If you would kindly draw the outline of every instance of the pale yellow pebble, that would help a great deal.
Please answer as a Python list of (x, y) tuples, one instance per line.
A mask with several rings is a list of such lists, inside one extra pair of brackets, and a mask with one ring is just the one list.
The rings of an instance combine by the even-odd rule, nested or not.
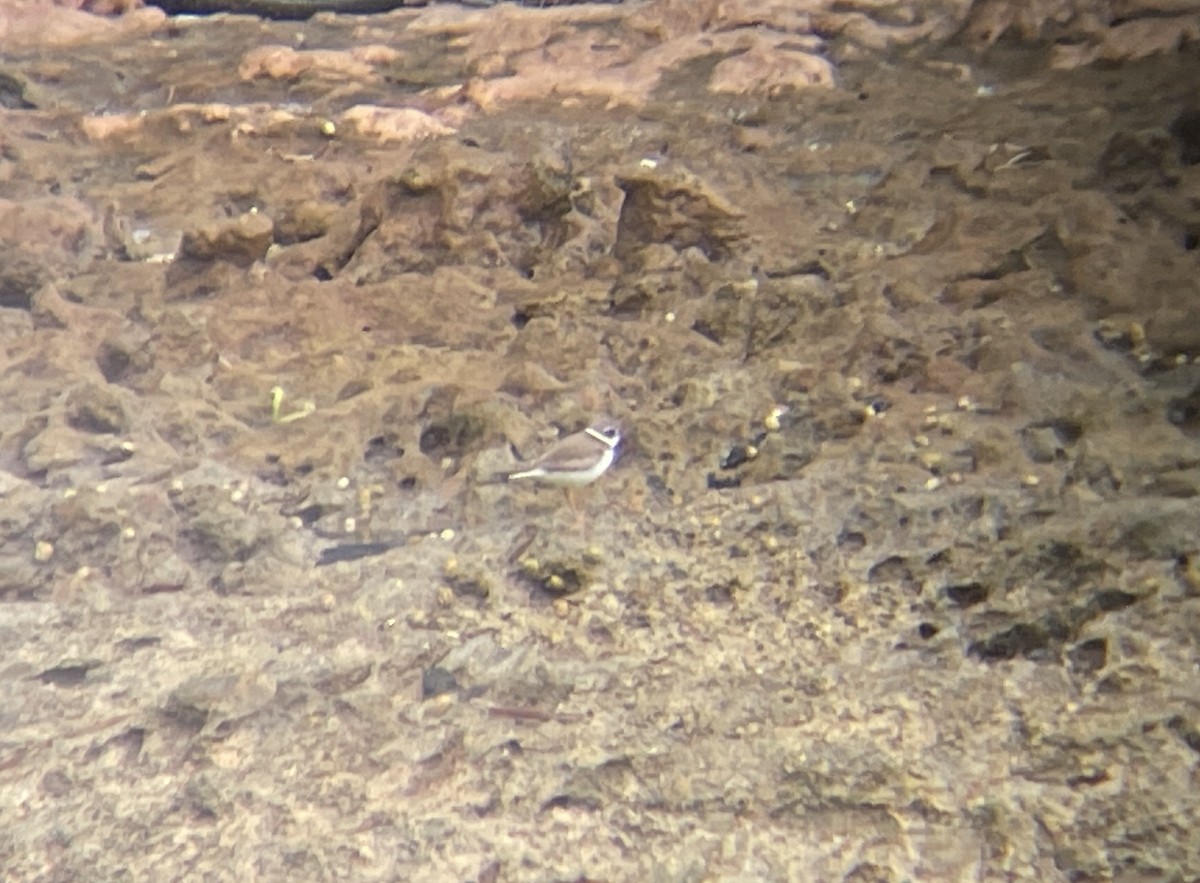
[(336, 605), (336, 597), (331, 593), (324, 593), (320, 599), (320, 606), (327, 611), (333, 609)]
[(453, 590), (448, 586), (442, 585), (437, 588), (437, 603), (444, 607), (450, 607), (454, 602), (454, 595)]
[(939, 451), (923, 451), (918, 458), (920, 463), (925, 467), (929, 469), (933, 469), (939, 467), (944, 461), (944, 457)]
[(1038, 476), (1031, 474), (1027, 474), (1022, 480), (1025, 485), (1030, 487), (1034, 487), (1040, 484), (1040, 480)]
[(122, 539), (127, 540), (131, 540), (135, 538), (137, 534), (137, 532), (135, 528), (131, 526), (127, 526), (122, 529), (121, 534)]
[(54, 544), (48, 541), (43, 540), (35, 542), (34, 556), (34, 560), (39, 563), (44, 563), (48, 561), (53, 557), (55, 549)]
[(566, 599), (558, 598), (553, 603), (554, 614), (560, 618), (565, 618), (570, 612), (570, 605)]
[(349, 534), (353, 533), (356, 529), (357, 525), (357, 519), (352, 516), (347, 516), (343, 521), (343, 532)]
[(930, 440), (928, 436), (921, 434), (914, 437), (913, 440), (914, 444), (919, 447), (928, 447), (930, 444)]
[(938, 477), (934, 476), (929, 478), (925, 483), (925, 489), (931, 491), (938, 489), (942, 485), (942, 480)]
[(457, 533), (451, 528), (445, 528), (439, 535), (440, 539), (448, 542), (453, 540)]
[(344, 490), (348, 488), (350, 484), (350, 480), (347, 476), (342, 476), (337, 480), (336, 485), (337, 489)]

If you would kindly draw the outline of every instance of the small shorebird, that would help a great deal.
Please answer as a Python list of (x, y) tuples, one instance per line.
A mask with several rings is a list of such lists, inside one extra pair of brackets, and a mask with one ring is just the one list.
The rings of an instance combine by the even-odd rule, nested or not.
[(584, 486), (593, 482), (606, 472), (614, 463), (621, 438), (620, 427), (614, 420), (602, 420), (577, 433), (562, 438), (527, 468), (507, 475), (509, 481), (536, 479), (570, 489)]

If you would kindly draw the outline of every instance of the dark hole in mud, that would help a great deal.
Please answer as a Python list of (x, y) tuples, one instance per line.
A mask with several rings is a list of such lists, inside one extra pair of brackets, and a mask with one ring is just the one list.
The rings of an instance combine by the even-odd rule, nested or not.
[(1050, 636), (1045, 628), (1027, 623), (1021, 623), (981, 641), (973, 642), (968, 649), (968, 655), (977, 657), (986, 661), (1009, 660), (1019, 655), (1027, 656), (1047, 648), (1050, 643)]
[(837, 544), (839, 548), (852, 552), (861, 550), (866, 546), (866, 539), (864, 534), (860, 532), (843, 530), (837, 537)]
[(349, 382), (342, 387), (337, 394), (336, 401), (340, 402), (349, 400), (367, 392), (372, 388), (370, 383), (362, 380), (355, 380)]
[(128, 352), (110, 344), (102, 344), (97, 357), (97, 366), (107, 382), (112, 383), (118, 382), (127, 375), (132, 364), (132, 358)]
[(402, 458), (405, 454), (405, 449), (401, 446), (397, 435), (391, 433), (377, 436), (370, 439), (364, 452), (364, 460), (369, 462)]
[(705, 591), (706, 600), (715, 605), (725, 605), (732, 604), (734, 600), (734, 586), (727, 583), (725, 584), (717, 584), (708, 586)]
[(510, 319), (512, 325), (518, 330), (523, 330), (531, 319), (531, 316), (527, 313), (523, 311), (516, 311)]
[(406, 476), (398, 482), (398, 487), (404, 490), (413, 490), (417, 485), (417, 478), (414, 476)]
[(361, 560), (367, 558), (376, 557), (389, 551), (393, 548), (393, 544), (385, 542), (375, 542), (371, 543), (351, 543), (322, 549), (316, 564), (319, 567), (341, 562)]
[(1107, 664), (1107, 640), (1103, 638), (1096, 638), (1084, 641), (1070, 649), (1067, 654), (1072, 670), (1080, 674), (1090, 674), (1100, 670)]
[(905, 581), (912, 579), (912, 573), (904, 557), (892, 555), (876, 563), (867, 571), (868, 582), (873, 583), (896, 580)]
[(10, 279), (0, 280), (0, 308), (18, 309), (27, 311), (31, 309), (34, 289), (14, 282)]
[(1198, 385), (1185, 396), (1171, 400), (1168, 404), (1165, 414), (1167, 420), (1174, 425), (1181, 427), (1190, 427), (1200, 422), (1200, 385)]
[(482, 425), (473, 418), (461, 415), (452, 415), (441, 421), (432, 423), (423, 430), (418, 441), (420, 451), (428, 456), (434, 454), (442, 456), (457, 456), (466, 451), (473, 441), (480, 437), (483, 431)]
[(595, 798), (564, 794), (553, 797), (544, 803), (541, 807), (543, 811), (555, 809), (579, 809), (587, 811), (596, 811), (602, 808), (599, 800)]
[(988, 598), (989, 590), (979, 582), (970, 582), (947, 586), (942, 590), (948, 600), (957, 607), (966, 608), (982, 602)]
[(1167, 728), (1180, 737), (1191, 750), (1200, 753), (1200, 730), (1181, 716), (1175, 716), (1167, 721)]
[(44, 683), (59, 686), (77, 686), (84, 683), (90, 671), (100, 666), (100, 662), (94, 661), (64, 664), (44, 671), (37, 677)]
[(67, 422), (74, 429), (92, 434), (116, 434), (120, 432), (123, 421), (115, 415), (106, 413), (98, 408), (90, 407), (85, 405), (68, 415)]
[(1118, 589), (1104, 589), (1099, 591), (1092, 596), (1091, 603), (1097, 609), (1104, 612), (1111, 612), (1123, 609), (1130, 606), (1138, 600), (1138, 596)]
[(917, 630), (918, 636), (925, 640), (929, 640), (940, 632), (940, 628), (933, 624), (927, 622), (923, 622), (918, 625)]
[(711, 341), (718, 344), (722, 342), (720, 333), (708, 323), (703, 320), (699, 319), (693, 323), (692, 330)]
[(310, 526), (321, 518), (325, 513), (325, 508), (320, 505), (312, 505), (303, 508), (293, 513), (301, 522), (304, 526)]
[(1180, 161), (1186, 165), (1193, 165), (1200, 164), (1200, 108), (1183, 110), (1171, 123), (1169, 128), (1170, 134), (1178, 141)]
[(711, 490), (719, 490), (737, 488), (741, 486), (741, 478), (737, 476), (718, 477), (715, 473), (711, 472), (707, 474), (707, 488)]

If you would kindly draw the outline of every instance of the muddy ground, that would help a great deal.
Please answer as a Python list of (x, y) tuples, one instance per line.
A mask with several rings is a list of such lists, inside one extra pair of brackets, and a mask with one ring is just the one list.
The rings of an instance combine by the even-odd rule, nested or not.
[[(7, 52), (0, 157), (0, 860), (6, 880), (925, 880), (1154, 881), (1200, 879), (1200, 338), (1196, 248), (1200, 235), (1200, 54), (1194, 45), (1136, 62), (1060, 70), (1046, 45), (879, 50), (847, 36), (696, 33), (681, 45), (619, 6), (557, 9), (450, 14), (445, 8), (284, 24), (239, 17), (148, 20), (140, 35)], [(570, 504), (558, 490), (494, 480), (601, 413), (621, 419), (628, 434), (618, 465)]]

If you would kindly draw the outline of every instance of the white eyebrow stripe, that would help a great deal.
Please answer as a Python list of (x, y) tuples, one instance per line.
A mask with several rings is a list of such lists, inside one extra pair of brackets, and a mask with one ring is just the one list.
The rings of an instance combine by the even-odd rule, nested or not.
[(609, 438), (594, 428), (588, 427), (585, 431), (586, 434), (608, 446), (606, 447), (613, 448), (619, 441), (619, 433), (617, 438)]

